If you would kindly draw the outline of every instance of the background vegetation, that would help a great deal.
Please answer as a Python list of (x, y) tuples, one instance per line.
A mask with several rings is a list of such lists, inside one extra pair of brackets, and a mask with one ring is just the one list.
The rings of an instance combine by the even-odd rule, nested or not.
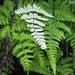
[[(70, 0), (5, 0), (2, 2), (1, 0), (0, 9), (0, 75), (22, 75), (41, 75), (39, 74), (46, 75), (74, 75), (75, 73), (75, 7), (75, 2)], [(43, 27), (44, 31), (44, 36), (46, 41), (45, 41), (47, 45), (47, 48), (43, 50), (41, 49), (35, 39), (31, 36), (31, 32), (28, 30), (31, 28), (27, 27), (27, 23), (28, 24), (25, 20), (22, 20), (20, 19), (22, 15), (23, 14), (19, 15), (15, 14), (15, 10), (20, 9), (18, 8), (23, 7), (27, 5), (28, 4), (33, 5), (34, 3), (42, 9), (44, 10), (50, 14), (54, 16), (54, 18), (48, 18), (49, 20), (46, 22), (44, 22), (40, 21), (46, 25), (46, 27)], [(39, 14), (42, 17), (47, 18), (47, 17), (43, 16), (45, 15)]]

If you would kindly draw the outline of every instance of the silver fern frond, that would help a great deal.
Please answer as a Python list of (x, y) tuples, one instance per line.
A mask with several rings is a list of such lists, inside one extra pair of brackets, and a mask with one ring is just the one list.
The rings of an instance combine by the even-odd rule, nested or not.
[[(21, 14), (24, 13), (26, 14), (22, 14), (24, 15), (20, 18), (23, 19), (28, 23), (27, 27), (30, 27), (30, 32), (32, 32), (31, 35), (32, 36), (35, 38), (39, 45), (42, 49), (46, 49), (46, 45), (44, 35), (44, 31), (43, 33), (44, 29), (43, 31), (42, 27), (47, 26), (43, 23), (41, 22), (44, 21), (45, 22), (49, 20), (44, 18), (43, 18), (36, 13), (38, 13), (42, 14), (47, 17), (53, 17), (53, 16), (49, 14), (45, 11), (36, 5), (34, 3), (33, 6), (32, 6), (28, 4), (29, 5), (23, 8), (21, 8), (14, 12), (17, 14)], [(28, 13), (30, 14), (27, 14)], [(39, 21), (40, 20), (42, 21)]]

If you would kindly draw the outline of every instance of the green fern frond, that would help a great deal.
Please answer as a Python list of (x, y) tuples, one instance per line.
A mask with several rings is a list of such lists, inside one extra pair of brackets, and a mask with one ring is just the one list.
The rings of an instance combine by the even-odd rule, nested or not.
[[(4, 0), (4, 6), (11, 12), (13, 9), (13, 1), (9, 0)], [(5, 11), (5, 13), (6, 13), (6, 12)]]
[(73, 14), (71, 12), (70, 7), (67, 0), (65, 1), (60, 0), (56, 0), (55, 3), (55, 16), (56, 20), (66, 21), (70, 21), (75, 22), (75, 18)]
[[(42, 3), (38, 3), (41, 8), (42, 8), (46, 11), (51, 14), (53, 14), (53, 0), (48, 0), (48, 2), (44, 1)], [(49, 12), (49, 10), (50, 10), (50, 11)]]
[[(29, 67), (31, 66), (32, 60), (29, 60), (34, 58), (32, 54), (31, 56), (30, 53), (34, 54), (32, 53), (34, 52), (30, 49), (33, 47), (35, 47), (37, 46), (32, 43), (33, 44), (31, 44), (27, 42), (28, 43), (25, 42), (22, 44), (15, 45), (17, 46), (13, 49), (13, 53), (16, 57), (20, 59), (20, 62), (24, 68), (25, 72), (26, 71), (30, 69)], [(25, 49), (27, 48), (25, 47), (31, 47), (29, 48)]]
[(57, 28), (65, 30), (64, 32), (67, 31), (71, 36), (71, 29), (63, 23), (58, 21), (54, 23), (56, 24), (55, 25)]
[(25, 54), (29, 53), (33, 53), (33, 51), (31, 50), (26, 49), (17, 54), (17, 58), (18, 58)]
[[(53, 73), (54, 72), (50, 71), (50, 69), (47, 64), (48, 63), (48, 61), (47, 63), (45, 59), (45, 62), (46, 64), (44, 64), (45, 68), (42, 68), (41, 65), (40, 66), (37, 60), (34, 60), (31, 68), (30, 71), (37, 72), (41, 74), (48, 75), (53, 75)], [(49, 65), (50, 65), (50, 64), (49, 63)], [(32, 69), (32, 67), (33, 67), (33, 68)]]
[(58, 63), (63, 64), (67, 63), (73, 60), (72, 59), (71, 57), (67, 57), (69, 58), (61, 59), (62, 60)]
[(12, 38), (13, 40), (17, 40), (22, 42), (25, 41), (29, 41), (31, 44), (32, 42), (36, 44), (34, 45), (38, 44), (33, 37), (30, 36), (32, 35), (25, 33), (27, 34), (23, 33), (19, 34), (17, 33), (13, 33), (13, 37)]
[(28, 0), (28, 2), (31, 6), (32, 5), (34, 0)]
[(7, 18), (0, 12), (0, 25), (5, 25), (9, 23), (9, 19)]
[(19, 0), (18, 3), (18, 8), (23, 7), (24, 1), (23, 0)]
[[(16, 30), (22, 31), (27, 30), (25, 31), (29, 31), (30, 28), (27, 27), (27, 22), (24, 21), (26, 20), (22, 20), (22, 22), (20, 19), (21, 15), (17, 16), (19, 15), (15, 15), (15, 20), (16, 18), (15, 22), (17, 22), (13, 24), (13, 27), (15, 28), (16, 26)], [(14, 29), (13, 29), (13, 30), (14, 30)]]
[[(28, 42), (23, 42), (25, 43), (16, 45), (13, 51), (13, 53), (14, 55), (21, 51), (22, 48), (28, 47), (36, 47), (36, 45), (32, 43), (31, 44)], [(22, 47), (22, 46), (23, 46), (24, 47)], [(20, 50), (19, 51), (19, 49), (20, 49)], [(26, 50), (27, 50), (27, 49), (26, 48)]]
[(0, 39), (8, 37), (10, 37), (10, 26), (8, 25), (6, 26), (2, 29), (0, 31)]
[(1, 9), (1, 11), (4, 15), (5, 17), (10, 18), (10, 13), (6, 7), (5, 6), (1, 6), (0, 11)]
[(4, 0), (4, 6), (0, 6), (0, 17), (1, 23), (0, 24), (4, 24), (4, 25), (8, 24), (11, 18), (11, 14), (10, 16), (12, 9), (13, 11), (13, 1), (10, 0), (6, 1), (8, 0)]
[[(60, 0), (56, 0), (54, 3), (55, 5), (55, 9), (65, 10), (67, 13), (67, 11), (70, 12), (71, 11), (69, 7), (68, 0), (62, 0), (64, 1)], [(59, 6), (60, 6), (60, 7), (59, 8)]]
[(67, 35), (67, 37), (66, 41), (69, 42), (70, 42), (70, 44), (73, 50), (72, 52), (74, 53), (70, 55), (73, 55), (73, 60), (74, 62), (73, 63), (74, 67), (72, 68), (75, 68), (75, 34), (73, 33), (69, 38), (69, 35)]
[(73, 63), (68, 63), (72, 61), (72, 58), (70, 57), (68, 57), (64, 59), (60, 59), (62, 60), (58, 63), (57, 70), (57, 71), (63, 75), (68, 75), (71, 71), (72, 73), (72, 68), (71, 68), (73, 65)]
[(56, 10), (55, 12), (56, 20), (66, 21), (70, 21), (75, 22), (75, 18), (74, 15), (68, 12), (65, 12), (65, 9), (64, 11)]
[(45, 65), (45, 59), (44, 52), (40, 50), (37, 50), (35, 49), (34, 57), (37, 58), (34, 60), (37, 60), (39, 64), (41, 67), (41, 68), (45, 68), (44, 63)]
[(25, 71), (31, 70), (30, 69), (32, 62), (33, 64), (32, 60), (28, 60), (31, 59), (35, 58), (31, 55), (26, 55), (24, 56), (21, 58), (20, 57), (20, 62), (24, 68)]
[(53, 14), (53, 0), (48, 0), (49, 7)]
[(13, 1), (10, 0), (6, 1), (8, 0), (4, 0), (4, 5), (2, 6), (0, 6), (0, 25), (3, 27), (0, 31), (0, 36), (1, 38), (0, 39), (7, 37), (10, 37), (10, 26), (9, 23), (10, 25), (11, 16), (11, 14), (10, 16), (12, 9), (13, 11)]
[[(49, 26), (48, 25), (44, 28), (45, 31), (44, 32), (45, 34), (46, 43), (47, 43), (47, 49), (46, 52), (47, 52), (50, 62), (51, 66), (55, 74), (56, 73), (56, 56), (57, 56), (57, 50), (59, 48), (59, 42), (62, 40), (63, 37), (65, 39), (64, 31), (63, 30), (65, 30), (65, 32), (68, 32), (69, 34), (71, 34), (71, 31), (69, 27), (66, 26), (66, 25), (58, 21), (55, 21), (54, 22), (51, 20), (48, 22)], [(61, 29), (61, 30), (60, 29)], [(56, 75), (56, 74), (55, 75)]]
[(57, 75), (67, 75), (72, 72), (73, 63), (72, 62), (72, 57), (67, 57), (63, 58), (62, 55), (63, 57), (63, 51), (60, 50), (62, 49), (58, 49), (57, 58)]
[[(20, 62), (24, 69), (26, 71), (30, 70), (30, 68), (33, 63), (34, 62), (30, 59), (34, 59), (36, 57), (33, 56), (34, 52), (34, 49), (31, 48), (36, 48), (38, 44), (33, 37), (31, 37), (30, 33), (25, 32), (27, 33), (22, 32), (24, 33), (21, 32), (19, 33), (13, 33), (12, 40), (13, 41), (16, 43), (14, 43), (14, 45), (16, 44), (16, 46), (14, 46), (13, 51), (13, 53), (12, 51), (13, 55), (17, 57), (20, 61)], [(15, 41), (19, 42), (17, 44)], [(19, 32), (18, 29), (17, 31)]]

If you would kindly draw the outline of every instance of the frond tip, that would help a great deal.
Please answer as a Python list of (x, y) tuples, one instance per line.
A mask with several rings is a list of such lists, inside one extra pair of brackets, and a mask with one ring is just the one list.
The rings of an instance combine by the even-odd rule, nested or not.
[(17, 14), (27, 13), (35, 11), (36, 12), (44, 15), (48, 17), (53, 17), (53, 16), (49, 14), (45, 11), (36, 5), (34, 3), (33, 6), (32, 6), (28, 4), (29, 5), (23, 8), (21, 8), (14, 12)]

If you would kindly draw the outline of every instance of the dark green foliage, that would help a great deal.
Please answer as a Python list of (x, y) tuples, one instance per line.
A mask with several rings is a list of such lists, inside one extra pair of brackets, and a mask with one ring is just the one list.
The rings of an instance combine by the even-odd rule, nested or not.
[[(57, 72), (59, 72), (59, 74), (61, 74), (61, 75), (68, 75), (70, 72), (72, 72), (72, 66), (73, 66), (72, 59), (71, 57), (62, 58), (63, 55), (63, 52), (59, 49), (58, 51), (60, 52), (57, 53)], [(58, 75), (58, 73), (57, 74)], [(60, 54), (59, 54), (60, 53)], [(61, 58), (62, 58), (62, 59)]]

